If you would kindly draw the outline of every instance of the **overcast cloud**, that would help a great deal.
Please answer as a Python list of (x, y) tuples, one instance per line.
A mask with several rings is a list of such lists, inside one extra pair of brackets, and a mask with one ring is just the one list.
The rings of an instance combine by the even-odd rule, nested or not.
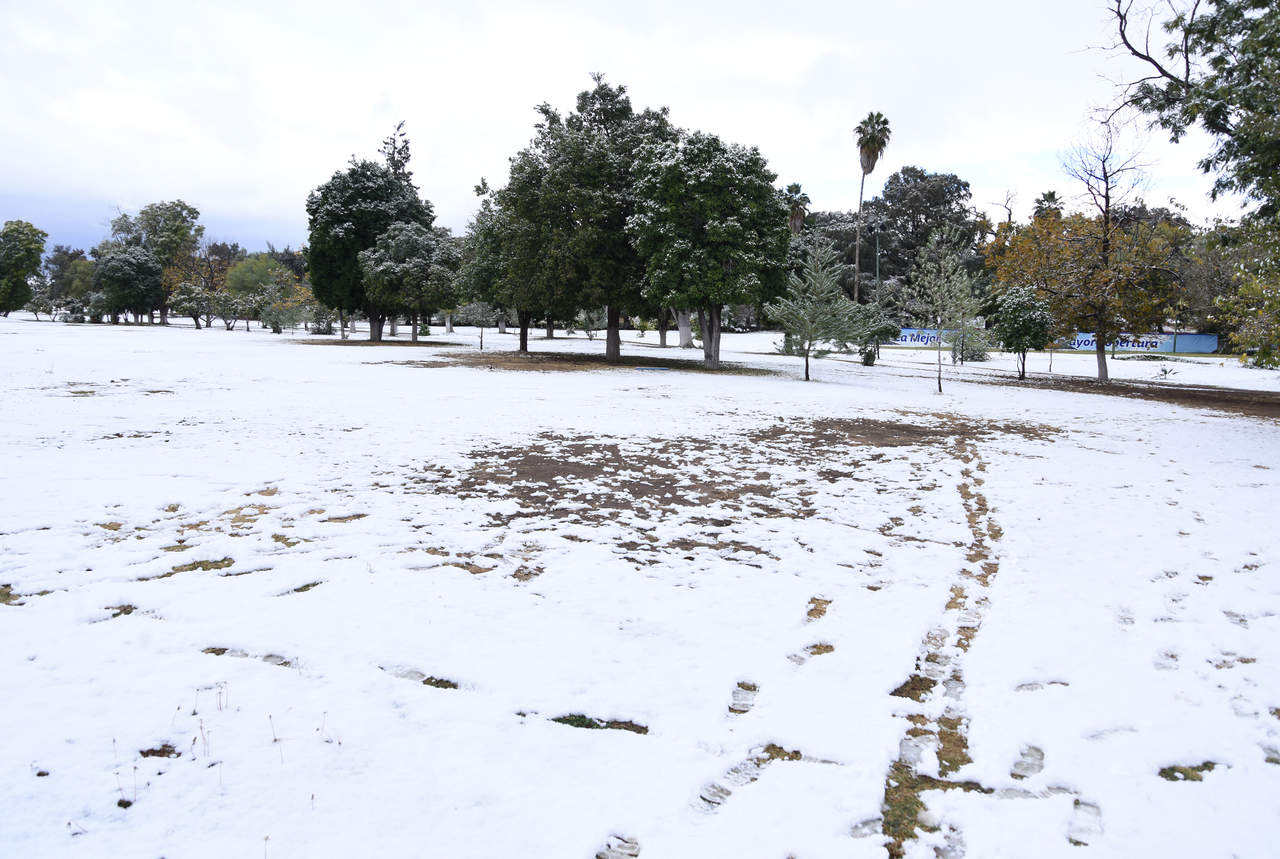
[[(0, 26), (7, 35), (0, 68), (6, 130), (0, 137), (0, 220), (29, 219), (59, 242), (87, 247), (103, 237), (114, 211), (178, 197), (200, 208), (209, 235), (255, 248), (306, 242), (305, 197), (353, 155), (375, 158), (379, 143), (402, 118), (411, 139), (415, 176), (442, 224), (461, 232), (475, 209), (473, 187), (482, 176), (497, 186), (506, 181), (507, 159), (530, 140), (536, 104), (546, 101), (567, 111), (596, 70), (627, 86), (636, 108), (667, 105), (674, 123), (759, 147), (782, 184), (800, 181), (816, 209), (855, 209), (860, 175), (851, 129), (871, 109), (886, 114), (894, 132), (887, 151), (867, 183), (867, 198), (878, 193), (885, 178), (906, 164), (958, 175), (972, 185), (974, 204), (998, 216), (1007, 190), (1016, 194), (1015, 215), (1025, 218), (1036, 195), (1050, 188), (1069, 199), (1077, 192), (1060, 168), (1062, 154), (1087, 131), (1090, 109), (1114, 100), (1113, 80), (1135, 71), (1132, 63), (1091, 48), (1111, 43), (1104, 0), (1049, 3), (977, 0), (973, 2), (813, 3), (793, 12), (774, 2), (541, 3), (433, 4), (382, 0), (337, 4), (319, 2), (117, 3), (0, 1)], [(1144, 197), (1155, 205), (1176, 197), (1196, 220), (1239, 214), (1237, 201), (1208, 202), (1209, 181), (1194, 166), (1209, 144), (1197, 135), (1171, 147), (1157, 131), (1144, 144), (1150, 179)]]

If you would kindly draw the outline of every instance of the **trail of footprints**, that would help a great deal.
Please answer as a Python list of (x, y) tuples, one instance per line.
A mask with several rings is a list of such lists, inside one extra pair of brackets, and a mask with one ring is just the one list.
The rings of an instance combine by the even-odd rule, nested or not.
[[(974, 782), (950, 778), (971, 760), (968, 751), (963, 660), (979, 630), (991, 603), (985, 594), (999, 572), (999, 560), (992, 547), (1003, 535), (981, 490), (986, 467), (970, 441), (958, 439), (955, 453), (964, 465), (959, 490), (972, 539), (967, 547), (966, 564), (953, 585), (940, 624), (925, 636), (914, 673), (891, 694), (919, 706), (906, 705), (904, 714), (910, 726), (900, 741), (899, 756), (887, 776), (881, 818), (862, 821), (853, 828), (854, 837), (866, 837), (878, 833), (885, 838), (890, 858), (905, 856), (905, 843), (918, 837), (920, 831), (942, 835), (937, 855), (956, 859), (965, 855), (963, 832), (929, 812), (922, 796), (926, 791), (955, 789), (993, 795), (1001, 799), (1038, 798), (1075, 792), (1054, 786), (1038, 793), (1013, 787), (996, 790)], [(1096, 804), (1076, 797), (1067, 837), (1073, 845), (1093, 843), (1102, 832), (1102, 813)], [(1022, 781), (1038, 774), (1044, 769), (1045, 752), (1035, 746), (1026, 746), (1010, 769), (1011, 778)]]

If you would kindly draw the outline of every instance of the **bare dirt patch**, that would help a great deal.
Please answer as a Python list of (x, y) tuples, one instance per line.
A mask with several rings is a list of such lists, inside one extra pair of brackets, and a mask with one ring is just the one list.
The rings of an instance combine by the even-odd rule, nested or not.
[(1123, 380), (1106, 383), (1080, 378), (1058, 378), (1036, 377), (1025, 379), (989, 377), (965, 379), (976, 384), (1022, 387), (1141, 399), (1194, 408), (1210, 408), (1263, 418), (1280, 419), (1280, 393), (1210, 386), (1197, 386)]
[(463, 343), (453, 341), (427, 340), (414, 341), (393, 339), (378, 341), (371, 341), (367, 339), (341, 339), (336, 337), (332, 339), (324, 338), (304, 338), (290, 341), (297, 344), (308, 345), (356, 347), (401, 347), (420, 348), (463, 347)]
[(719, 370), (710, 370), (697, 361), (647, 356), (622, 356), (617, 362), (606, 362), (601, 355), (552, 352), (523, 353), (504, 351), (447, 352), (447, 356), (459, 365), (484, 369), (501, 370), (553, 372), (570, 372), (600, 370), (613, 370), (654, 369), (729, 375), (762, 376), (777, 375), (774, 371), (759, 369), (725, 362)]

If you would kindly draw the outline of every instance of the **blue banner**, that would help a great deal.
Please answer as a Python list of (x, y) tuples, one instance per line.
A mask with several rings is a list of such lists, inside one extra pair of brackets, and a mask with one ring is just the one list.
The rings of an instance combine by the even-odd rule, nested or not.
[[(1139, 335), (1123, 334), (1114, 344), (1116, 351), (1132, 352), (1187, 353), (1215, 353), (1218, 348), (1218, 335), (1196, 334), (1149, 334)], [(938, 343), (938, 331), (933, 329), (903, 328), (895, 343), (900, 346), (915, 347), (936, 347)], [(1095, 349), (1095, 336), (1091, 333), (1079, 333), (1059, 348), (1091, 351)], [(949, 347), (951, 331), (943, 331), (943, 345)], [(1108, 350), (1113, 345), (1107, 344)]]

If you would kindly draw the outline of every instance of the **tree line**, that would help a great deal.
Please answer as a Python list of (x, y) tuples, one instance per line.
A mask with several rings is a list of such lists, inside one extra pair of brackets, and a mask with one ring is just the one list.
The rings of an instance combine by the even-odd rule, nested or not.
[[(760, 151), (673, 125), (666, 108), (636, 109), (625, 91), (597, 74), (567, 114), (540, 104), (531, 142), (512, 156), (505, 185), (478, 184), (478, 208), (462, 237), (435, 225), (434, 210), (415, 185), (403, 123), (383, 142), (379, 160), (355, 159), (307, 196), (308, 246), (248, 254), (239, 245), (205, 241), (196, 208), (180, 200), (153, 204), (111, 222), (111, 236), (88, 252), (59, 245), (43, 255), (45, 234), (23, 221), (9, 221), (0, 232), (0, 313), (23, 307), (73, 320), (190, 316), (197, 327), (257, 318), (277, 331), (301, 320), (327, 331), (336, 313), (340, 332), (354, 314), (368, 319), (370, 339), (381, 339), (385, 323), (405, 319), (415, 334), (436, 313), (468, 306), (474, 322), (518, 325), (523, 352), (533, 323), (605, 330), (605, 358), (617, 361), (625, 320), (653, 321), (663, 344), (673, 324), (684, 346), (693, 345), (695, 325), (707, 366), (718, 367), (721, 330), (773, 323), (786, 329), (782, 349), (806, 356), (830, 348), (858, 350), (870, 364), (880, 343), (907, 325), (957, 329), (960, 361), (991, 343), (1024, 355), (1080, 330), (1096, 333), (1099, 379), (1107, 379), (1106, 346), (1122, 333), (1171, 328), (1218, 332), (1262, 363), (1280, 363), (1280, 186), (1272, 107), (1260, 83), (1280, 81), (1280, 14), (1265, 0), (1221, 0), (1170, 13), (1166, 54), (1153, 53), (1130, 4), (1109, 0), (1120, 46), (1150, 72), (1122, 91), (1120, 105), (1145, 114), (1177, 139), (1194, 125), (1209, 131), (1216, 144), (1201, 166), (1216, 176), (1215, 192), (1240, 191), (1259, 205), (1239, 224), (1192, 225), (1176, 204), (1154, 208), (1135, 195), (1138, 165), (1124, 149), (1113, 109), (1102, 118), (1097, 135), (1070, 155), (1065, 165), (1080, 205), (1070, 210), (1054, 190), (1040, 195), (1030, 220), (1014, 220), (1011, 193), (997, 224), (973, 207), (967, 181), (910, 165), (887, 177), (881, 193), (850, 212), (811, 212), (800, 184), (778, 187)], [(873, 111), (853, 130), (864, 184), (891, 139), (888, 119)]]

